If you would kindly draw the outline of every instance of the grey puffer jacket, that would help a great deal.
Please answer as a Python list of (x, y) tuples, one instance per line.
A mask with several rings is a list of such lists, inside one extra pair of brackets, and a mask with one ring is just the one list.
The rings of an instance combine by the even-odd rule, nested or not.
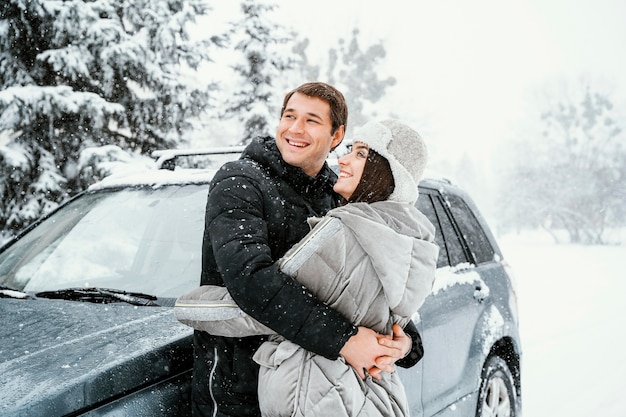
[[(303, 284), (317, 297), (350, 319), (356, 325), (364, 326), (382, 333), (390, 333), (392, 324), (397, 323), (404, 327), (430, 292), (434, 280), (438, 248), (434, 243), (434, 228), (427, 218), (412, 205), (385, 201), (371, 204), (355, 203), (331, 210), (326, 217), (310, 219), (313, 229), (302, 241), (287, 252), (278, 263), (281, 270)], [(259, 401), (263, 416), (408, 416), (406, 394), (397, 374), (384, 374), (381, 382), (368, 377), (364, 382), (342, 358), (331, 360), (308, 351), (275, 334), (257, 350), (254, 359), (260, 365), (259, 382)], [(238, 309), (224, 288), (203, 286), (178, 301), (175, 310), (178, 318), (184, 323), (211, 333), (234, 337), (274, 333)]]

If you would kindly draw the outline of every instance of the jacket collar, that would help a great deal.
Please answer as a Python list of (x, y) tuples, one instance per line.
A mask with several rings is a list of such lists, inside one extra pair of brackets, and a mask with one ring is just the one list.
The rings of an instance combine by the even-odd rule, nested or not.
[(271, 174), (277, 176), (289, 184), (298, 192), (313, 197), (318, 196), (322, 194), (333, 193), (332, 188), (337, 179), (336, 175), (326, 162), (319, 174), (315, 177), (311, 177), (305, 174), (300, 168), (287, 164), (282, 157), (273, 137), (261, 137), (252, 140), (250, 144), (246, 147), (241, 157), (243, 159), (251, 159), (263, 166)]

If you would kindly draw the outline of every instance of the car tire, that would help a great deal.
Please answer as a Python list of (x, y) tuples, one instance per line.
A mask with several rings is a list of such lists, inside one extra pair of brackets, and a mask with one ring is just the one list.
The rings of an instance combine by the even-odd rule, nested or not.
[(485, 363), (483, 368), (477, 408), (476, 417), (517, 417), (518, 415), (516, 392), (512, 374), (508, 366), (504, 360), (497, 356), (490, 356)]

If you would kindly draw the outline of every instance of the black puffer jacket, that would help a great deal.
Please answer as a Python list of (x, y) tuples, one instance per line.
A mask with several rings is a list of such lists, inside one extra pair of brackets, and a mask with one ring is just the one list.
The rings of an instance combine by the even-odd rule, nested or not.
[[(240, 160), (225, 164), (218, 172), (212, 181), (208, 199), (203, 250), (202, 284), (225, 285), (242, 309), (286, 338), (311, 351), (332, 359), (337, 359), (340, 349), (357, 330), (348, 320), (310, 295), (306, 289), (288, 276), (280, 272), (274, 262), (309, 232), (306, 218), (313, 216), (321, 216), (338, 204), (338, 197), (332, 189), (336, 176), (326, 165), (316, 178), (309, 177), (300, 170), (284, 163), (272, 137), (253, 141), (245, 150)], [(206, 403), (205, 412), (212, 412), (214, 400), (218, 405), (219, 412), (225, 415), (258, 415), (257, 386), (258, 365), (252, 361), (253, 354), (266, 337), (252, 337), (240, 339), (223, 338), (196, 331), (194, 373), (192, 393), (196, 415), (204, 415), (200, 408)]]

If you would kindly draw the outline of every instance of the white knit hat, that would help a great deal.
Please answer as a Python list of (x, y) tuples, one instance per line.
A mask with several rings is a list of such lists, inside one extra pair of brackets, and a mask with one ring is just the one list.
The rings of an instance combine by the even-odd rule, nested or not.
[(413, 204), (417, 201), (418, 195), (417, 186), (424, 172), (427, 160), (427, 147), (419, 134), (407, 125), (397, 120), (387, 120), (379, 122), (369, 122), (355, 131), (353, 142), (364, 142), (372, 149), (388, 160), (390, 165), (395, 185), (394, 190), (388, 199), (392, 201), (407, 202)]

